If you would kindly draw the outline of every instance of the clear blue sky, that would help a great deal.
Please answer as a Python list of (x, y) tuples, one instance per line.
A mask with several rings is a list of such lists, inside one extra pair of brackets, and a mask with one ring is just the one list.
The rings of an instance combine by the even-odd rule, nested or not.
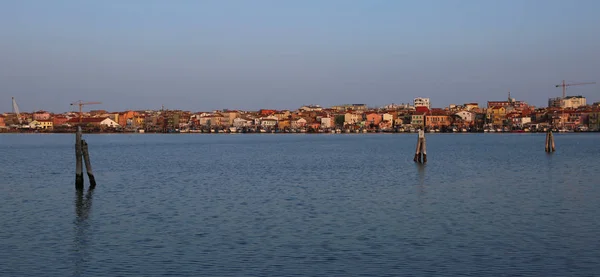
[[(58, 112), (70, 110), (69, 103), (77, 100), (100, 101), (104, 104), (92, 107), (111, 110), (171, 108), (199, 111), (228, 108), (237, 109), (256, 109), (261, 108), (294, 109), (304, 104), (330, 105), (348, 103), (365, 103), (371, 105), (410, 102), (417, 96), (430, 97), (433, 106), (442, 107), (452, 103), (481, 102), (506, 99), (509, 88), (513, 96), (539, 106), (547, 104), (547, 97), (560, 96), (561, 90), (553, 87), (563, 79), (575, 82), (600, 81), (600, 1), (568, 0), (456, 0), (381, 1), (375, 0), (276, 0), (268, 1), (222, 0), (164, 1), (136, 0), (122, 1), (2, 0), (0, 4), (0, 111), (11, 111), (10, 97), (14, 95), (23, 111), (43, 109)], [(585, 95), (589, 101), (600, 101), (600, 85), (572, 87), (568, 93)]]

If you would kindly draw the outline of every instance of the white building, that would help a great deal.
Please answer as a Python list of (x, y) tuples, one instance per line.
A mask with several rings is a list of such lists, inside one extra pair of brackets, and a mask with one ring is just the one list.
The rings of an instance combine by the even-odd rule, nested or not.
[(110, 118), (106, 118), (100, 122), (99, 125), (101, 126), (114, 127), (120, 127), (120, 125), (111, 119)]
[(582, 96), (566, 96), (561, 102), (561, 107), (564, 108), (571, 108), (575, 109), (584, 106), (588, 105), (587, 104), (586, 98)]
[(385, 121), (393, 122), (393, 115), (389, 113), (384, 113), (382, 116), (382, 120)]
[(426, 108), (430, 109), (430, 98), (426, 98), (418, 97), (414, 99), (414, 106), (415, 108), (420, 107), (428, 107)]
[(515, 125), (524, 126), (522, 125), (527, 124), (531, 123), (531, 117), (516, 117), (518, 118), (513, 118), (512, 123)]
[(268, 118), (263, 118), (262, 120), (261, 118), (260, 125), (263, 127), (268, 128), (276, 126), (278, 122), (276, 119)]
[(575, 109), (584, 106), (588, 105), (587, 104), (586, 98), (582, 96), (568, 96), (564, 98), (560, 97), (554, 98), (549, 98), (548, 105), (549, 107), (562, 108), (571, 108)]
[(475, 114), (471, 112), (467, 111), (461, 111), (454, 114), (459, 117), (465, 122), (473, 122), (475, 119)]
[(344, 123), (347, 124), (354, 124), (362, 121), (362, 114), (349, 112), (344, 115)]
[(291, 128), (300, 128), (305, 127), (307, 123), (306, 119), (302, 118), (299, 118), (299, 119), (291, 121)]
[(334, 119), (331, 117), (323, 117), (320, 119), (321, 127), (324, 128), (332, 128), (334, 123)]
[(235, 118), (233, 121), (233, 126), (237, 128), (239, 128), (248, 127), (252, 125), (252, 121), (244, 119), (245, 118)]

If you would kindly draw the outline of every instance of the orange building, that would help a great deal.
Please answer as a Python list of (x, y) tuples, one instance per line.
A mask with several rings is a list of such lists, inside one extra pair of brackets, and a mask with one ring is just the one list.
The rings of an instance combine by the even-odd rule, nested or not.
[(53, 126), (59, 126), (67, 123), (68, 119), (67, 117), (59, 115), (57, 115), (52, 118)]
[(131, 121), (133, 125), (135, 123), (134, 119), (137, 115), (138, 117), (138, 113), (133, 111), (128, 111), (120, 113), (119, 112), (118, 121), (117, 123), (121, 126), (127, 126), (127, 122), (130, 121)]
[(382, 115), (377, 113), (368, 113), (366, 116), (366, 124), (368, 125), (372, 124), (377, 126), (382, 120)]
[(450, 126), (452, 123), (450, 119), (450, 116), (446, 115), (426, 115), (425, 118), (425, 123), (427, 127), (438, 127)]

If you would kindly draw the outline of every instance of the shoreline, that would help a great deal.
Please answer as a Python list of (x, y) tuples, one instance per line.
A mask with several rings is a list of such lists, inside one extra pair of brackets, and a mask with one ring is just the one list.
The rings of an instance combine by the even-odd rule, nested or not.
[[(131, 135), (155, 135), (159, 134), (164, 135), (417, 135), (417, 132), (352, 132), (348, 133), (344, 132), (340, 133), (322, 132), (240, 132), (233, 133), (229, 132), (216, 132), (212, 133), (206, 132), (142, 132), (144, 133), (136, 132), (85, 132), (84, 130), (83, 134), (90, 135), (104, 135), (108, 134)], [(484, 134), (494, 135), (503, 134), (513, 134), (517, 135), (530, 134), (546, 134), (546, 132), (541, 131), (539, 132), (430, 132), (426, 132), (425, 135), (461, 135)], [(75, 132), (0, 132), (0, 135), (9, 134), (29, 134), (33, 135), (48, 134), (75, 134)], [(589, 134), (600, 133), (599, 131), (587, 131), (583, 132), (552, 132), (555, 134)]]

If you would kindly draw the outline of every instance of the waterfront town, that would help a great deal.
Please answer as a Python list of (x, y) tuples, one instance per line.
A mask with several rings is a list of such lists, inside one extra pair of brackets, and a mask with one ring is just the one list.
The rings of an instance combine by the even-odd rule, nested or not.
[(430, 107), (430, 98), (418, 97), (408, 104), (392, 104), (381, 107), (369, 107), (365, 104), (347, 104), (328, 107), (317, 105), (306, 105), (294, 110), (261, 109), (256, 111), (224, 110), (195, 112), (169, 109), (147, 110), (110, 111), (95, 109), (85, 112), (81, 108), (88, 104), (101, 104), (97, 102), (84, 102), (74, 103), (81, 110), (56, 114), (41, 110), (33, 112), (20, 112), (13, 97), (13, 112), (0, 114), (0, 132), (74, 132), (77, 125), (81, 126), (85, 132), (187, 133), (356, 133), (379, 132), (415, 132), (422, 129), (428, 132), (540, 132), (554, 130), (560, 132), (585, 132), (600, 131), (600, 103), (588, 104), (584, 96), (567, 96), (548, 99), (548, 107), (536, 107), (510, 97), (510, 92), (507, 99), (500, 101), (487, 101), (485, 106), (474, 103), (467, 103), (440, 108)]

